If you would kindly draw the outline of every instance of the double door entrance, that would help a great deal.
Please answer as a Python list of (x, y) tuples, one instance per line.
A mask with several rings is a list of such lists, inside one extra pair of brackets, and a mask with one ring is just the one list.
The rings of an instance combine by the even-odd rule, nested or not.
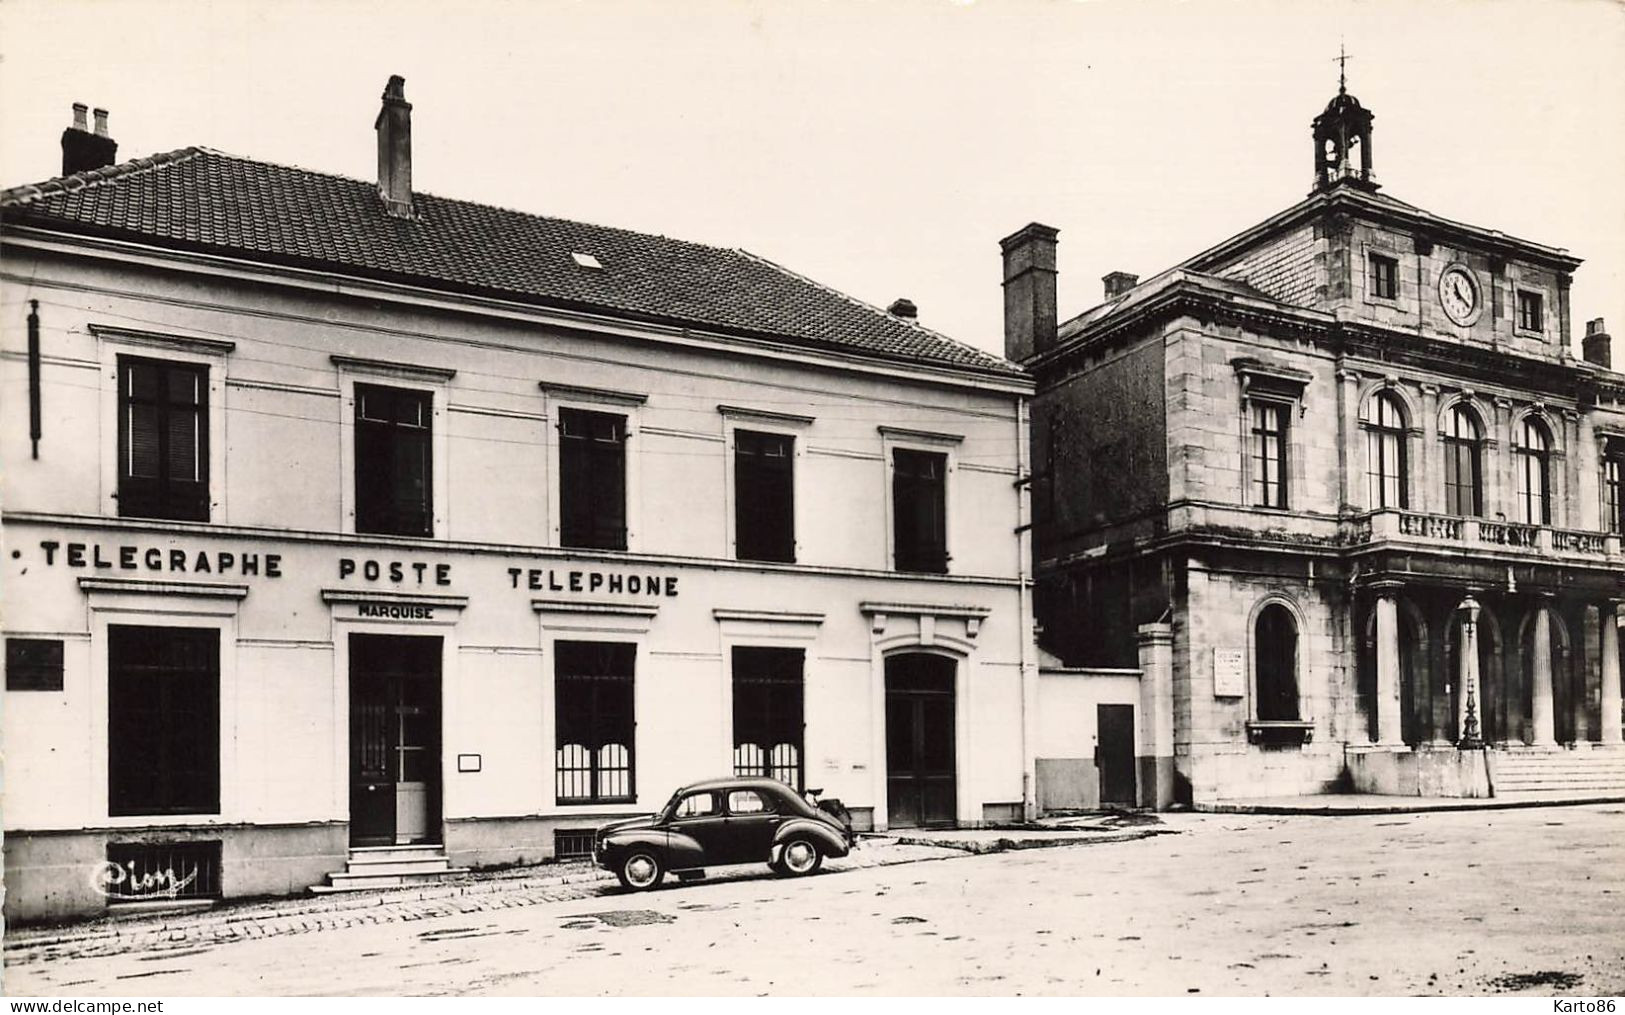
[(439, 841), (440, 818), (441, 638), (352, 634), (349, 640), (350, 670), (350, 834), (354, 846), (380, 846)]
[(957, 807), (955, 688), (955, 661), (941, 656), (919, 653), (890, 656), (886, 661), (886, 731), (888, 822), (891, 828), (942, 826), (955, 824)]

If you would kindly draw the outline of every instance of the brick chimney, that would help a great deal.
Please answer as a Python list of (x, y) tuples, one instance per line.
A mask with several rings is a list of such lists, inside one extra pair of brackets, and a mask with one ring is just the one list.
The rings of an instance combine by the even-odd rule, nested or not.
[(1611, 338), (1605, 330), (1604, 319), (1600, 317), (1587, 322), (1585, 335), (1582, 341), (1582, 349), (1583, 359), (1587, 362), (1611, 370)]
[(389, 78), (382, 98), (382, 106), (374, 124), (377, 137), (379, 191), (387, 213), (393, 216), (409, 218), (413, 215), (411, 168), (411, 104), (404, 99), (404, 78), (395, 74)]
[(1138, 276), (1130, 273), (1119, 271), (1114, 271), (1102, 277), (1104, 288), (1104, 295), (1106, 300), (1111, 300), (1132, 288), (1138, 283)]
[(906, 298), (898, 298), (887, 307), (888, 314), (911, 323), (917, 322), (918, 312), (917, 306), (913, 301)]
[(108, 135), (107, 110), (98, 108), (94, 110), (95, 120), (94, 133), (89, 129), (86, 122), (87, 106), (73, 103), (73, 125), (64, 130), (61, 140), (63, 160), (62, 176), (112, 165), (116, 162), (117, 143)]
[(1055, 228), (1033, 222), (1000, 241), (1003, 258), (1003, 278), (1006, 358), (1020, 362), (1055, 346), (1057, 331), (1057, 282), (1056, 255), (1058, 232)]

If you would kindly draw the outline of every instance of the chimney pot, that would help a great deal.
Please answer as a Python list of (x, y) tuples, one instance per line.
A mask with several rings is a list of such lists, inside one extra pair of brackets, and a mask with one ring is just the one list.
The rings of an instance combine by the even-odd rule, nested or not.
[(1582, 341), (1582, 355), (1586, 362), (1608, 369), (1612, 369), (1611, 356), (1611, 338), (1606, 332), (1603, 318), (1600, 317), (1587, 322), (1585, 335)]
[(386, 213), (394, 217), (411, 218), (413, 214), (413, 198), (411, 172), (411, 104), (404, 99), (404, 79), (398, 75), (391, 75), (383, 92), (381, 109), (375, 121), (378, 157), (378, 185)]
[(1055, 346), (1057, 332), (1057, 287), (1056, 254), (1058, 230), (1035, 221), (1000, 241), (1003, 258), (1003, 281), (1005, 320), (1005, 356), (1018, 363)]
[(888, 305), (888, 313), (895, 317), (913, 322), (917, 320), (918, 314), (918, 308), (914, 302), (906, 298), (899, 298)]
[(61, 137), (62, 159), (62, 175), (69, 175), (105, 167), (116, 163), (117, 144), (107, 133), (107, 110), (95, 109), (95, 133), (86, 130), (87, 105), (74, 102), (73, 107), (73, 125), (65, 129)]
[(1113, 299), (1137, 285), (1139, 279), (1137, 275), (1121, 271), (1114, 271), (1103, 276), (1104, 294), (1107, 300)]

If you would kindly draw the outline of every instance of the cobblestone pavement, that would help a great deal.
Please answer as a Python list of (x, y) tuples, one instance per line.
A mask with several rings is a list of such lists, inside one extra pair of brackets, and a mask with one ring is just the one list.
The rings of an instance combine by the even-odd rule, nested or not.
[[(134, 952), (154, 953), (245, 940), (412, 921), (577, 900), (621, 891), (615, 877), (583, 860), (480, 873), (466, 879), (400, 889), (298, 897), (229, 904), (214, 910), (102, 919), (59, 927), (27, 927), (9, 930), (3, 945), (6, 969), (54, 959), (109, 956)], [(921, 844), (903, 844), (887, 838), (870, 839), (846, 857), (826, 860), (825, 869), (835, 872), (961, 856), (961, 849)], [(716, 871), (709, 882), (761, 877), (766, 868), (742, 867)]]
[(114, 954), (26, 947), (7, 973), (7, 990), (22, 994), (921, 994), (1480, 994), (1509, 992), (1590, 996), (1625, 991), (1625, 807), (1609, 806), (1338, 817), (1173, 814), (1166, 821), (1181, 833), (1074, 848), (1027, 849), (980, 855), (959, 851), (943, 862), (892, 864), (800, 879), (737, 877), (637, 894), (594, 888), (564, 901), (463, 910), (450, 898), (411, 920), (219, 944), (199, 940), (180, 948), (131, 947)]

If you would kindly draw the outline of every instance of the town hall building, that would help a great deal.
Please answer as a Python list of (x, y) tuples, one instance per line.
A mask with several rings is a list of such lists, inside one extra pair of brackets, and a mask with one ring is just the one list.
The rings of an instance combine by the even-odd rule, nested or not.
[(1140, 729), (1139, 771), (1127, 790), (1144, 805), (1218, 805), (1229, 799), (1296, 796), (1342, 790), (1428, 796), (1625, 795), (1619, 630), (1625, 586), (1625, 376), (1614, 369), (1603, 320), (1588, 321), (1575, 358), (1568, 295), (1580, 259), (1561, 249), (1445, 218), (1390, 196), (1374, 175), (1371, 112), (1342, 86), (1312, 123), (1313, 187), (1306, 199), (1152, 278), (1107, 274), (1103, 303), (1061, 322), (1056, 309), (1057, 230), (1034, 223), (1003, 240), (1007, 355), (1034, 371), (1035, 534), (1044, 686), (1063, 685), (1102, 710), (1095, 737), (1038, 760), (1040, 804), (1068, 802), (1108, 743), (1110, 707)]

